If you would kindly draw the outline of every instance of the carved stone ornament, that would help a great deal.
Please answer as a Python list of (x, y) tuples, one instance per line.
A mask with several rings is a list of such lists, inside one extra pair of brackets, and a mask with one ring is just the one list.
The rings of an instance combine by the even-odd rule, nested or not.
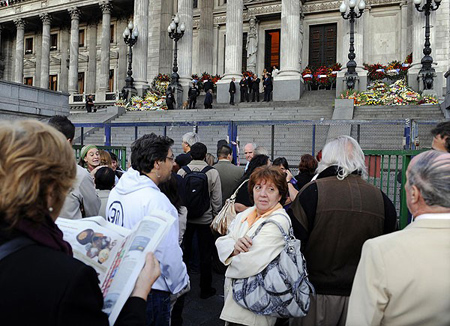
[(36, 62), (34, 60), (26, 59), (24, 61), (24, 68), (36, 68)]
[(25, 21), (22, 19), (18, 19), (14, 20), (14, 22), (15, 24), (17, 29), (24, 29), (25, 25)]
[(257, 7), (252, 7), (248, 9), (248, 16), (255, 16), (269, 14), (277, 13), (281, 13), (282, 8), (282, 4), (281, 3), (279, 4), (265, 5)]
[(101, 1), (99, 5), (101, 9), (103, 14), (110, 14), (112, 9), (112, 4), (108, 1)]
[(73, 8), (69, 8), (68, 11), (70, 15), (72, 20), (79, 20), (81, 13), (79, 9), (75, 7), (71, 7)]
[(44, 25), (46, 24), (50, 25), (51, 23), (51, 16), (47, 13), (43, 13), (39, 15), (39, 16), (41, 20)]

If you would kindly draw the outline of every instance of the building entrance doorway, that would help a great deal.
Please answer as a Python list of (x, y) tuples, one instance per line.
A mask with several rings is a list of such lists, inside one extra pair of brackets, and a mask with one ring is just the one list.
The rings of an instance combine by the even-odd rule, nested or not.
[(317, 67), (324, 66), (328, 66), (333, 65), (336, 61), (337, 28), (337, 24), (332, 24), (316, 25), (310, 26), (309, 51), (309, 66)]
[(278, 70), (280, 67), (280, 29), (273, 30), (267, 30), (265, 33), (265, 56), (264, 67), (267, 71), (271, 72), (273, 66), (277, 66)]

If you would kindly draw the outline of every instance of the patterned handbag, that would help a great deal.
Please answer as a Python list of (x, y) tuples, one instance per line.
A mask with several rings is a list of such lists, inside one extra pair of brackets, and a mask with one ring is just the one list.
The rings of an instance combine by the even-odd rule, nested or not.
[(259, 225), (251, 239), (255, 238), (263, 226), (268, 223), (272, 223), (276, 224), (283, 235), (286, 243), (284, 248), (278, 256), (261, 272), (253, 276), (246, 278), (232, 280), (233, 298), (239, 305), (259, 315), (273, 316), (281, 318), (302, 317), (308, 313), (310, 302), (310, 294), (315, 295), (315, 291), (313, 285), (309, 282), (305, 259), (300, 250), (301, 244), (300, 240), (296, 239), (293, 234), (292, 226), (290, 225), (289, 236), (278, 222), (271, 220), (267, 220)]

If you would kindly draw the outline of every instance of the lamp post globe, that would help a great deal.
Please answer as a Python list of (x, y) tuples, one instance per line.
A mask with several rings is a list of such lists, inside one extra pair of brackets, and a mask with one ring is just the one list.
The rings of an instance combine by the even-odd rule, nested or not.
[[(366, 6), (364, 0), (359, 0), (358, 6), (355, 0), (349, 0), (348, 7), (344, 0), (341, 5), (339, 9), (343, 18), (350, 21), (350, 43), (347, 66), (347, 72), (345, 73), (347, 89), (354, 89), (358, 75), (356, 71), (357, 65), (355, 59), (356, 57), (354, 45), (354, 24), (356, 19), (361, 17), (363, 13)], [(358, 8), (358, 14), (355, 9), (356, 5)], [(349, 9), (347, 13), (347, 8)]]
[(177, 59), (178, 51), (178, 42), (183, 36), (185, 31), (185, 27), (184, 23), (180, 23), (178, 14), (173, 17), (171, 22), (169, 25), (167, 30), (170, 38), (175, 42), (174, 51), (174, 59), (173, 63), (171, 83), (169, 87), (172, 87), (172, 91), (177, 93), (176, 99), (177, 98), (176, 104), (179, 109), (182, 103), (182, 94), (183, 90), (179, 82), (178, 67)]
[(419, 73), (419, 78), (422, 77), (424, 90), (429, 90), (433, 89), (433, 80), (435, 76), (435, 70), (432, 66), (433, 62), (433, 58), (431, 56), (430, 30), (430, 15), (432, 11), (436, 11), (440, 6), (441, 0), (425, 0), (425, 2), (422, 6), (422, 0), (414, 0), (415, 8), (420, 12), (424, 12), (426, 18), (425, 27), (425, 40), (423, 52), (424, 56), (421, 60), (422, 67)]
[(129, 99), (132, 95), (136, 94), (136, 90), (133, 84), (134, 80), (132, 76), (132, 55), (133, 57), (132, 47), (136, 44), (139, 34), (137, 26), (134, 26), (133, 22), (130, 21), (124, 31), (123, 36), (125, 44), (129, 47), (128, 60), (128, 65), (127, 76), (125, 80), (126, 84), (123, 88), (121, 93), (121, 97), (125, 99)]

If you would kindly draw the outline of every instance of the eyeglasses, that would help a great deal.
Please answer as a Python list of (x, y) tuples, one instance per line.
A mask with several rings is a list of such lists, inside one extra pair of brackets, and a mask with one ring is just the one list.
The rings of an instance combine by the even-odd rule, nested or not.
[(169, 156), (171, 157), (167, 156), (166, 159), (168, 159), (173, 162), (174, 160), (174, 156)]

